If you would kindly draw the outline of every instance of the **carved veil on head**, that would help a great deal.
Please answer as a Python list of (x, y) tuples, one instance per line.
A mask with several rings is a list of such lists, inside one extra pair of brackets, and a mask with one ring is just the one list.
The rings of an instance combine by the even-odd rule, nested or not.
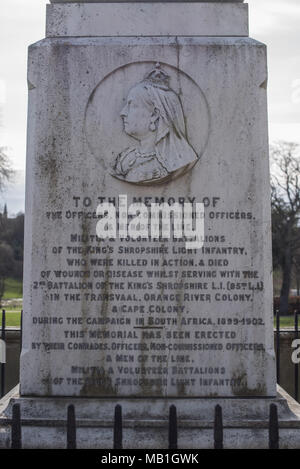
[[(149, 72), (142, 81), (137, 84), (131, 89), (130, 93), (134, 93), (141, 103), (156, 116), (155, 121), (155, 157), (157, 161), (157, 165), (164, 168), (164, 178), (166, 174), (173, 178), (180, 168), (180, 174), (188, 166), (195, 163), (198, 159), (197, 155), (187, 139), (186, 129), (183, 108), (179, 96), (170, 87), (170, 76), (163, 70), (158, 62), (153, 70)], [(141, 180), (134, 182), (141, 183), (145, 182), (141, 174)]]

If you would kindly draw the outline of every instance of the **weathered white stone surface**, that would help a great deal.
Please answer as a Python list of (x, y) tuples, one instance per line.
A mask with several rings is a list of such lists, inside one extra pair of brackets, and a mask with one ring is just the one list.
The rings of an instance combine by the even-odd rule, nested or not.
[[(50, 3), (119, 3), (123, 1), (131, 4), (132, 0), (50, 0)], [(190, 0), (189, 4), (190, 3), (194, 2), (199, 3), (242, 3), (245, 1), (243, 0)], [(153, 2), (158, 1), (156, 2), (161, 2), (161, 0), (140, 0), (139, 3), (146, 2)], [(164, 3), (180, 1), (183, 1), (181, 0), (164, 0), (163, 4)]]
[[(220, 397), (275, 396), (275, 377), (273, 343), (269, 184), (266, 100), (266, 53), (264, 45), (248, 38), (159, 38), (49, 38), (29, 47), (29, 113), (26, 208), (26, 225), (24, 289), (24, 330), (21, 369), (21, 395), (60, 396), (101, 396)], [(185, 241), (99, 241), (95, 239), (97, 220), (95, 210), (102, 198), (117, 199), (120, 194), (127, 195), (129, 205), (136, 197), (145, 202), (163, 198), (167, 201), (194, 199), (205, 204), (205, 250), (185, 251)], [(148, 109), (143, 99), (139, 103), (136, 85), (155, 68), (157, 62), (170, 79), (170, 87), (181, 99), (187, 133), (178, 140), (170, 123), (181, 128), (177, 103), (169, 117), (169, 132), (163, 132), (155, 147), (157, 152), (161, 141), (166, 165), (177, 160), (183, 144), (189, 154), (192, 147), (199, 158), (194, 167), (176, 179), (162, 184), (141, 185), (144, 181), (136, 170), (137, 184), (128, 183), (132, 163), (136, 167), (141, 150), (139, 141), (129, 135), (128, 122), (138, 125), (144, 121)], [(120, 153), (125, 156), (127, 147), (136, 149), (125, 158), (124, 180), (112, 176), (111, 165)], [(163, 121), (162, 103), (158, 100), (148, 125), (156, 132)], [(146, 250), (161, 246), (163, 253), (155, 254)], [(133, 100), (136, 107), (133, 114), (128, 110)], [(171, 97), (165, 96), (167, 109)]]
[(173, 4), (171, 8), (168, 3), (157, 3), (122, 3), (117, 5), (113, 3), (83, 4), (85, 3), (47, 5), (46, 37), (73, 36), (176, 36), (248, 36), (248, 5), (239, 3), (190, 3), (182, 2)]
[(49, 449), (66, 447), (66, 418), (68, 405), (73, 404), (75, 408), (77, 428), (77, 447), (88, 449), (107, 449), (113, 447), (113, 419), (116, 402), (122, 403), (123, 429), (123, 449), (163, 449), (168, 447), (168, 418), (170, 405), (176, 405), (178, 420), (178, 449), (208, 449), (214, 447), (213, 429), (214, 411), (216, 404), (222, 405), (224, 449), (267, 449), (269, 444), (269, 411), (271, 403), (277, 405), (279, 425), (279, 448), (291, 449), (300, 447), (300, 406), (279, 387), (277, 398), (253, 399), (225, 399), (123, 399), (119, 401), (112, 399), (25, 398), (20, 397), (17, 388), (10, 395), (0, 401), (0, 448), (9, 448), (11, 443), (11, 424), (12, 406), (16, 403), (20, 404), (22, 420), (22, 448)]

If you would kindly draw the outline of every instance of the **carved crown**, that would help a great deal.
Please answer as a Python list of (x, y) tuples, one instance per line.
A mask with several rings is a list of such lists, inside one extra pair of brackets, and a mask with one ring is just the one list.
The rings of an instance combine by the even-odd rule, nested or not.
[(155, 68), (150, 71), (145, 77), (142, 83), (146, 83), (151, 84), (151, 85), (165, 90), (169, 89), (169, 82), (170, 78), (168, 74), (160, 68), (160, 63), (156, 63)]

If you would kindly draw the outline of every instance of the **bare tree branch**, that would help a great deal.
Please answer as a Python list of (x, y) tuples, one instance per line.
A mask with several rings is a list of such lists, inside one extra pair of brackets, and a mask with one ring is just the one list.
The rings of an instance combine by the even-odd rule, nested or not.
[(272, 232), (274, 265), (280, 265), (283, 276), (280, 301), (280, 311), (287, 314), (288, 308), (288, 300), (291, 278), (291, 272), (297, 262), (296, 256), (299, 255), (300, 243), (300, 153), (298, 144), (290, 142), (279, 142), (270, 147), (271, 159), (271, 192), (272, 214)]
[(12, 180), (15, 173), (11, 166), (11, 164), (8, 156), (7, 155), (6, 150), (4, 147), (0, 147), (0, 191), (1, 191), (5, 188), (6, 184)]

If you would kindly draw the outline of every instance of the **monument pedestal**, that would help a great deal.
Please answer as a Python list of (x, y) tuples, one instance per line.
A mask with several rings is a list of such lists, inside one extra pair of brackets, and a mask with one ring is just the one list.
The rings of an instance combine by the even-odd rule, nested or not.
[[(201, 21), (198, 35), (189, 36), (113, 37), (59, 36), (61, 30), (48, 29), (49, 36), (29, 48), (29, 100), (24, 287), (24, 320), (20, 389), (22, 395), (100, 397), (260, 397), (276, 395), (273, 338), (269, 176), (266, 86), (267, 81), (266, 46), (248, 37), (201, 36)], [(178, 234), (170, 221), (170, 237), (154, 234), (155, 209), (163, 207), (166, 211), (160, 219), (182, 219), (189, 224), (189, 215), (181, 212), (189, 206), (197, 223), (198, 243), (188, 243), (185, 235)], [(66, 34), (75, 35), (67, 27), (79, 8), (82, 18), (99, 18), (99, 35), (106, 14), (100, 15), (102, 7), (121, 8), (119, 4), (66, 5), (61, 20), (55, 22)], [(116, 216), (126, 216), (126, 236), (118, 230), (107, 238), (97, 235), (98, 225), (106, 223), (105, 204), (110, 204)], [(194, 8), (216, 12), (225, 7), (247, 10), (244, 4), (183, 4), (191, 14)], [(167, 4), (155, 4), (162, 12), (167, 23)], [(148, 133), (143, 142), (131, 136), (136, 132)], [(211, 34), (217, 34), (221, 22), (211, 24)], [(135, 226), (146, 229), (135, 237)], [(204, 214), (194, 211), (203, 203)], [(159, 32), (153, 19), (153, 35)], [(133, 12), (132, 5), (121, 4)], [(182, 4), (171, 5), (180, 11)], [(141, 218), (132, 216), (140, 210)]]
[(47, 38), (30, 47), (28, 65), (29, 102), (26, 205), (23, 333), (20, 382), (20, 394), (2, 401), (0, 446), (9, 447), (9, 429), (13, 402), (21, 404), (23, 448), (66, 447), (66, 417), (68, 404), (75, 404), (78, 448), (112, 448), (114, 406), (122, 405), (124, 448), (168, 448), (168, 407), (176, 405), (178, 421), (178, 447), (187, 449), (212, 448), (214, 410), (217, 403), (223, 408), (224, 448), (267, 448), (270, 403), (278, 406), (281, 447), (300, 447), (299, 405), (293, 414), (281, 393), (276, 398), (275, 361), (273, 341), (271, 234), (266, 90), (267, 69), (266, 46), (248, 37), (248, 8), (242, 1), (150, 3), (60, 2), (47, 6)]
[(157, 399), (131, 399), (53, 398), (19, 397), (17, 386), (10, 394), (0, 401), (0, 448), (10, 448), (12, 404), (20, 404), (22, 420), (22, 448), (47, 449), (66, 448), (67, 434), (66, 428), (67, 408), (72, 403), (75, 407), (76, 419), (77, 447), (84, 449), (113, 449), (114, 410), (117, 404), (122, 405), (123, 426), (123, 449), (168, 449), (168, 425), (169, 407), (175, 404), (177, 411), (178, 439), (178, 449), (214, 449), (214, 410), (217, 403), (222, 407), (223, 421), (223, 439), (224, 449), (267, 449), (269, 444), (269, 413), (271, 404), (277, 404), (279, 425), (279, 447), (283, 449), (300, 448), (300, 406), (279, 387), (277, 397), (256, 399), (242, 398)]

